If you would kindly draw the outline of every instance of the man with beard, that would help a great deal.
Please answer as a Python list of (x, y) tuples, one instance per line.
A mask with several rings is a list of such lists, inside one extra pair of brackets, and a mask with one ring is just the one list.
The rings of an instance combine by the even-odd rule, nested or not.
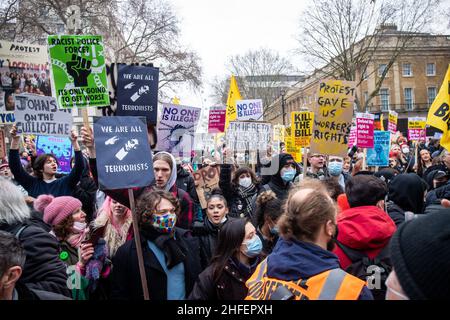
[(264, 261), (260, 263), (252, 277), (246, 282), (249, 292), (246, 300), (359, 300), (371, 300), (372, 296), (364, 281), (351, 275), (340, 268), (337, 256), (331, 252), (336, 234), (336, 217), (337, 209), (321, 182), (316, 180), (305, 180), (290, 192), (284, 211), (278, 222), (280, 237), (276, 246)]

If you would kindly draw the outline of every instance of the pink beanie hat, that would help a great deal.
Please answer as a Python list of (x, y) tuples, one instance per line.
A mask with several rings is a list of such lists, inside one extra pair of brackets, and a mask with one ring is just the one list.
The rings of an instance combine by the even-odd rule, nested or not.
[(82, 207), (82, 203), (77, 199), (73, 197), (69, 196), (65, 196), (55, 197), (51, 195), (40, 195), (34, 202), (34, 209), (45, 214), (43, 216), (43, 221), (53, 226), (57, 225), (77, 210)]

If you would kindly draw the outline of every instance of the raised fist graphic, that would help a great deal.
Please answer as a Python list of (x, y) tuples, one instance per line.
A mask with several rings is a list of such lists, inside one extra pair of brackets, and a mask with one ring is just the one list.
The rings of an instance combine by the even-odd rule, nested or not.
[(74, 82), (76, 87), (86, 87), (88, 84), (87, 78), (91, 73), (91, 61), (85, 59), (74, 54), (72, 56), (72, 60), (67, 62), (66, 63), (67, 70), (70, 75), (74, 78)]

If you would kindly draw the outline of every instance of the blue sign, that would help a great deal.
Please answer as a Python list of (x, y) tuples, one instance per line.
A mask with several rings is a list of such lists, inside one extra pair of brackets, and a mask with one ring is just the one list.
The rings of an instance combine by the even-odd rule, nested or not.
[(367, 166), (389, 166), (389, 162), (390, 140), (390, 131), (374, 131), (374, 148), (371, 149), (367, 149)]
[(154, 177), (152, 158), (149, 142), (148, 143), (147, 128), (145, 118), (124, 116), (120, 117), (94, 117), (94, 128), (95, 144), (97, 156), (97, 166), (99, 185), (101, 190), (122, 189), (136, 187), (144, 187), (150, 185)]
[(117, 108), (116, 115), (123, 116), (142, 116), (147, 118), (147, 123), (156, 125), (157, 121), (158, 86), (159, 76), (159, 69), (146, 66), (139, 66), (119, 65), (118, 70), (117, 101)]
[(53, 154), (57, 159), (59, 163), (57, 173), (70, 173), (71, 169), (72, 147), (71, 140), (67, 137), (43, 136), (37, 136), (36, 145), (36, 151), (38, 156), (42, 154)]

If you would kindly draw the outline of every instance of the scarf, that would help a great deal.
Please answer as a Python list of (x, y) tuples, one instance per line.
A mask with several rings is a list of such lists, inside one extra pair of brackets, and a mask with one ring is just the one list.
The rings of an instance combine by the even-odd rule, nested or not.
[(72, 228), (72, 233), (71, 235), (67, 237), (66, 241), (74, 248), (78, 248), (81, 243), (85, 238), (89, 231), (89, 227), (82, 228), (76, 225), (78, 224), (74, 223), (74, 225)]
[(187, 250), (182, 246), (180, 242), (175, 239), (174, 234), (163, 234), (157, 231), (154, 227), (150, 225), (142, 224), (140, 230), (142, 235), (145, 240), (152, 241), (160, 250), (164, 252), (167, 268), (170, 269), (186, 260)]
[(127, 215), (125, 220), (123, 224), (118, 225), (114, 225), (112, 216), (106, 212), (101, 212), (94, 222), (94, 226), (101, 226), (106, 225), (105, 232), (103, 237), (107, 244), (109, 257), (113, 257), (120, 246), (124, 244), (127, 240), (128, 232), (132, 223), (132, 219), (131, 215)]
[(237, 190), (239, 197), (244, 203), (243, 207), (240, 213), (244, 214), (245, 217), (253, 218), (253, 213), (252, 202), (253, 196), (257, 193), (257, 189), (255, 185), (252, 183), (249, 187), (245, 188), (241, 186), (238, 186)]

